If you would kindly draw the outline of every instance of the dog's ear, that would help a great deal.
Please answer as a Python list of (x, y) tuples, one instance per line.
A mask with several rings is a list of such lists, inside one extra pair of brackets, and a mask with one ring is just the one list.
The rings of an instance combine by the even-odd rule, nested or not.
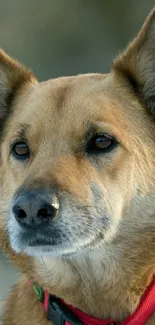
[(114, 61), (113, 68), (116, 72), (122, 75), (128, 81), (131, 86), (133, 90), (151, 114), (155, 115), (155, 7), (145, 21), (139, 33), (135, 39), (129, 45), (125, 52)]
[(6, 118), (7, 114), (9, 111), (13, 101), (19, 89), (26, 83), (34, 82), (35, 78), (31, 72), (29, 71), (23, 66), (16, 61), (9, 57), (6, 53), (1, 50), (0, 51), (0, 128), (2, 125), (2, 121)]

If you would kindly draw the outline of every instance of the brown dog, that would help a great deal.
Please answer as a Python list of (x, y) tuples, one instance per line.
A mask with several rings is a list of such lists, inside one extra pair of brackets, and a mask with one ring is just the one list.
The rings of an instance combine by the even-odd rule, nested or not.
[[(45, 325), (51, 323), (36, 296), (29, 280), (36, 281), (51, 294), (63, 299), (65, 303), (69, 304), (96, 318), (111, 319), (121, 322), (129, 315), (133, 313), (155, 272), (155, 10), (153, 10), (147, 19), (141, 31), (123, 54), (114, 61), (111, 73), (106, 75), (98, 74), (91, 74), (60, 78), (46, 82), (38, 83), (33, 74), (3, 53), (0, 53), (0, 213), (0, 245), (23, 272), (23, 277), (14, 289), (6, 304), (3, 325)], [(150, 316), (146, 324), (155, 324), (155, 316)], [(140, 320), (133, 324), (141, 325)], [(64, 323), (59, 320), (55, 325)]]

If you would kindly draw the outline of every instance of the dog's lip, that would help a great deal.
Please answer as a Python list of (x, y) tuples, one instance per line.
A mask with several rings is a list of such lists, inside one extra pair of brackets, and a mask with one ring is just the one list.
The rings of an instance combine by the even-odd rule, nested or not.
[(34, 230), (35, 229), (23, 229), (20, 235), (20, 240), (28, 246), (34, 247), (41, 246), (47, 246), (52, 245), (53, 238), (52, 234), (50, 234), (44, 231), (44, 235), (43, 232), (42, 230), (42, 232)]
[(32, 247), (41, 246), (47, 246), (51, 245), (50, 246), (52, 245), (51, 241), (46, 239), (40, 238), (36, 238), (32, 239), (27, 239), (27, 245)]

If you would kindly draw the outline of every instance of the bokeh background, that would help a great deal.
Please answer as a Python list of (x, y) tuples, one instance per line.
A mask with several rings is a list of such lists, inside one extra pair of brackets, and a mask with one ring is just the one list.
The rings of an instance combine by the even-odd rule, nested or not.
[(105, 72), (109, 71), (112, 60), (126, 45), (134, 36), (143, 22), (146, 16), (155, 4), (155, 0), (43, 0), (0, 0), (0, 46), (11, 55), (28, 65), (38, 77), (41, 80), (58, 76), (89, 72)]
[[(137, 33), (145, 18), (155, 4), (155, 0), (43, 0), (0, 0), (0, 47), (9, 54), (28, 66), (35, 73), (39, 80), (43, 80), (60, 76), (91, 72), (108, 72), (111, 66), (112, 60), (128, 43)], [(0, 254), (0, 301), (7, 295), (8, 289), (17, 277), (17, 272), (6, 260), (2, 254)]]

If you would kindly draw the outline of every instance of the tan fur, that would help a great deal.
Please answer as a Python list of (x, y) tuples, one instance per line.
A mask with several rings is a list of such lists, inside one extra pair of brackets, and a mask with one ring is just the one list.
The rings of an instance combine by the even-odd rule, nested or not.
[[(152, 10), (137, 38), (130, 44), (128, 49), (114, 62), (112, 72), (106, 75), (91, 74), (60, 78), (38, 83), (32, 74), (1, 52), (0, 58), (0, 123), (2, 130), (0, 138), (0, 247), (21, 270), (24, 275), (12, 292), (6, 304), (4, 315), (3, 325), (51, 324), (47, 320), (46, 315), (28, 283), (29, 278), (36, 280), (51, 293), (63, 298), (67, 302), (96, 317), (103, 318), (111, 318), (121, 321), (134, 311), (143, 293), (155, 272), (155, 122), (154, 118), (155, 82), (155, 10)], [(57, 190), (61, 197), (62, 212), (55, 221), (57, 228), (70, 238), (70, 247), (67, 254), (62, 257), (63, 253), (50, 256), (37, 256), (29, 257), (25, 251), (17, 253), (11, 249), (12, 241), (16, 242), (16, 236), (12, 235), (11, 242), (8, 227), (16, 228), (10, 212), (10, 205), (15, 194), (21, 187), (28, 189), (41, 187), (45, 189)], [(89, 125), (95, 126), (98, 132), (103, 132), (115, 136), (119, 142), (117, 148), (105, 155), (94, 157), (85, 154), (83, 144)], [(22, 133), (28, 139), (32, 154), (28, 163), (15, 160), (9, 153), (10, 143)], [(155, 325), (155, 317), (151, 317), (147, 324)], [(109, 225), (106, 229), (106, 215)], [(74, 252), (70, 253), (73, 244)], [(9, 214), (9, 227), (7, 224)]]

